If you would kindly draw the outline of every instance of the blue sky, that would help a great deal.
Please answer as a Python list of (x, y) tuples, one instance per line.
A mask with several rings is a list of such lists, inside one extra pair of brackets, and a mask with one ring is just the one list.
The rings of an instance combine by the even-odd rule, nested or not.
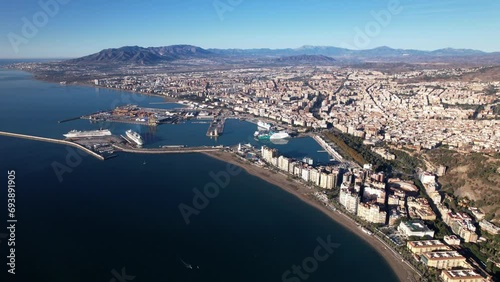
[[(449, 47), (456, 48), (469, 48), (487, 51), (500, 51), (500, 0), (458, 0), (452, 1), (416, 0), (162, 0), (17, 0), (0, 2), (0, 58), (58, 58), (83, 56), (107, 48), (131, 45), (146, 46), (162, 46), (176, 44), (190, 44), (206, 48), (292, 48), (308, 45), (334, 46), (361, 49), (388, 46), (395, 48), (430, 50)], [(41, 3), (49, 3), (50, 9), (45, 9)], [(378, 19), (376, 15), (385, 15)]]

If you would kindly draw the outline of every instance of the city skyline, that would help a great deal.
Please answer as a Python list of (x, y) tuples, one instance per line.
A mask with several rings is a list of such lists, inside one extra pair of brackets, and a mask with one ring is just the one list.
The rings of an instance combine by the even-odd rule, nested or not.
[(68, 0), (43, 0), (38, 2), (22, 1), (4, 4), (0, 14), (4, 22), (0, 27), (0, 58), (68, 58), (84, 56), (104, 49), (138, 45), (146, 47), (188, 44), (206, 48), (236, 48), (240, 49), (263, 48), (279, 49), (284, 48), (297, 48), (305, 45), (320, 46), (332, 46), (351, 49), (370, 49), (383, 46), (399, 49), (433, 50), (445, 48), (475, 49), (487, 52), (498, 52), (499, 38), (500, 22), (496, 20), (500, 3), (492, 1), (482, 1), (480, 5), (475, 2), (466, 0), (436, 3), (429, 1), (416, 2), (400, 0), (342, 2), (332, 3), (318, 0), (308, 1), (268, 2), (264, 1), (226, 0), (204, 1), (200, 0), (163, 2), (152, 0), (139, 3), (134, 1), (113, 1), (102, 3), (95, 1), (80, 2)]

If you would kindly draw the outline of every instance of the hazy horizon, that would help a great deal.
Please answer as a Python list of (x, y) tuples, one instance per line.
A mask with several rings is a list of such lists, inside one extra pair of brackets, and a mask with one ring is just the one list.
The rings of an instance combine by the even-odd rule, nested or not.
[[(64, 57), (14, 57), (12, 58), (0, 57), (0, 60), (61, 60), (77, 58), (84, 56), (90, 55), (101, 51), (107, 49), (117, 49), (125, 47), (131, 47), (136, 46), (138, 47), (149, 48), (182, 45), (189, 45), (202, 48), (206, 50), (215, 49), (228, 49), (226, 50), (235, 49), (241, 50), (262, 49), (268, 49), (272, 50), (285, 49), (299, 49), (305, 47), (310, 47), (327, 48), (331, 47), (336, 48), (344, 48), (337, 46), (324, 46), (308, 45), (304, 45), (297, 47), (273, 48), (262, 47), (248, 48), (227, 48), (205, 47), (193, 44), (185, 44), (181, 44), (161, 45), (155, 46), (151, 46), (129, 45), (114, 47), (110, 47), (94, 51), (92, 53), (86, 54), (80, 56)], [(487, 54), (495, 53), (499, 53), (500, 51), (486, 51), (478, 49), (462, 48), (450, 47), (446, 47), (435, 49), (431, 49), (427, 50), (411, 48), (394, 48), (390, 46), (378, 46), (373, 48), (361, 49), (351, 49), (356, 51), (363, 50), (368, 50), (386, 47), (397, 50), (413, 50), (424, 51), (428, 52), (447, 49), (464, 50), (472, 50), (479, 51), (483, 52)]]

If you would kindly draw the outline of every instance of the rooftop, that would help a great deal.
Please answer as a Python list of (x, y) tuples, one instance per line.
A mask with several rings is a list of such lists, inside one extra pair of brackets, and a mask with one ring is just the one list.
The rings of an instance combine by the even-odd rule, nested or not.
[(482, 276), (472, 269), (462, 269), (458, 270), (445, 270), (443, 271), (445, 275), (451, 278), (482, 278)]
[(423, 255), (429, 259), (434, 260), (456, 259), (460, 259), (461, 258), (466, 259), (456, 251), (439, 251), (437, 252), (432, 252), (424, 253)]
[(425, 225), (423, 221), (418, 220), (414, 220), (412, 221), (402, 222), (413, 232), (419, 232), (419, 231), (423, 232), (430, 231), (430, 229)]
[(438, 246), (445, 246), (445, 244), (439, 240), (424, 240), (420, 241), (411, 241), (408, 243), (415, 247), (421, 247)]

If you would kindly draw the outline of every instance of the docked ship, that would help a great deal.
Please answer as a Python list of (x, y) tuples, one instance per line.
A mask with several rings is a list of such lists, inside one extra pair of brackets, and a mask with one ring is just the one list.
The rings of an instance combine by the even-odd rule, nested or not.
[(129, 129), (129, 130), (126, 131), (126, 135), (127, 137), (138, 145), (143, 145), (143, 141), (141, 136), (136, 132)]
[(82, 138), (97, 137), (110, 136), (111, 134), (111, 132), (107, 129), (101, 130), (103, 129), (99, 130), (87, 131), (82, 131), (72, 130), (66, 134), (62, 134), (67, 138)]
[(269, 139), (270, 143), (277, 145), (284, 145), (288, 144), (289, 140), (290, 139)]
[(261, 131), (257, 131), (254, 133), (254, 137), (255, 137), (259, 140), (272, 140), (285, 139), (290, 137), (290, 135), (288, 133), (284, 132), (278, 132), (276, 133), (272, 131), (266, 132)]
[(254, 136), (256, 139), (261, 140), (269, 140), (270, 134), (272, 134), (273, 133), (269, 131), (265, 131), (259, 130), (257, 131), (255, 131)]
[(285, 139), (290, 137), (290, 136), (287, 132), (281, 131), (283, 132), (272, 133), (274, 134), (270, 135), (270, 140), (277, 139)]
[(270, 123), (266, 123), (261, 121), (258, 121), (258, 128), (263, 129), (268, 131), (270, 130), (272, 125)]

